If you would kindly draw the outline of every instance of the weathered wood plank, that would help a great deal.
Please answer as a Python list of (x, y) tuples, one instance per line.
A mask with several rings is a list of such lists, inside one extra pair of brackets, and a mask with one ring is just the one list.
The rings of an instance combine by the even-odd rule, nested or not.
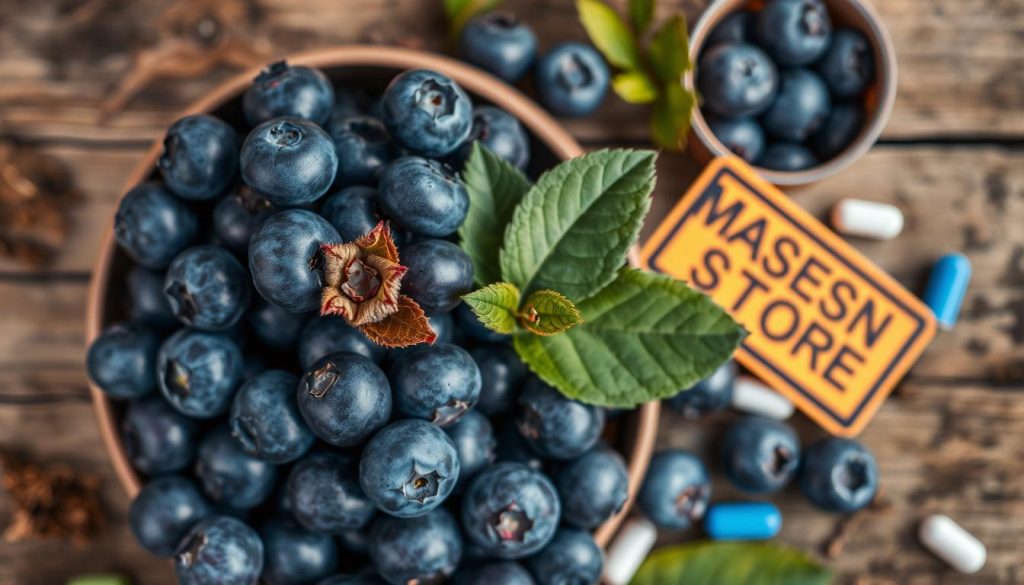
[[(132, 3), (105, 1), (94, 22), (67, 24), (60, 4), (7, 2), (0, 6), (0, 74), (6, 81), (0, 92), (1, 131), (36, 137), (71, 137), (93, 140), (147, 140), (157, 137), (181, 108), (230, 74), (222, 69), (193, 82), (167, 81), (152, 86), (106, 127), (96, 125), (98, 105), (129, 67), (131, 51), (154, 43), (156, 17), (170, 2)], [(898, 101), (885, 136), (893, 138), (956, 136), (1021, 138), (1024, 134), (1024, 57), (1018, 49), (1020, 31), (1024, 25), (1024, 10), (1012, 0), (891, 0), (877, 5), (895, 39), (901, 66)], [(347, 1), (343, 9), (333, 0), (314, 0), (298, 3), (281, 0), (259, 0), (256, 20), (253, 25), (235, 24), (244, 35), (268, 38), (279, 55), (306, 49), (355, 42), (389, 43), (440, 49), (444, 22), (437, 6), (417, 0), (393, 0), (384, 8), (372, 0)], [(561, 0), (510, 0), (506, 5), (535, 26), (545, 48), (561, 40), (584, 40), (572, 3)], [(576, 135), (585, 140), (638, 140), (646, 137), (643, 113), (611, 98), (596, 117), (567, 123)], [(681, 8), (694, 22), (706, 0), (662, 0), (660, 14)]]
[(15, 368), (27, 367), (45, 370), (54, 367), (83, 364), (85, 359), (84, 336), (85, 306), (87, 294), (87, 282), (80, 280), (43, 279), (38, 281), (0, 282), (0, 321), (3, 325), (3, 334), (0, 338), (0, 371)]

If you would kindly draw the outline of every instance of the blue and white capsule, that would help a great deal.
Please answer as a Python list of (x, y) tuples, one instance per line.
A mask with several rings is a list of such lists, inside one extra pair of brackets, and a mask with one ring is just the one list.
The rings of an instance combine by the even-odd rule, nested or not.
[(714, 540), (743, 541), (770, 540), (778, 534), (782, 526), (782, 514), (777, 506), (769, 502), (733, 502), (712, 504), (709, 508), (704, 518), (704, 528), (707, 535)]
[(935, 315), (939, 327), (944, 330), (951, 330), (956, 322), (971, 279), (972, 269), (970, 260), (962, 254), (954, 253), (942, 256), (935, 264), (929, 276), (923, 297), (925, 303)]

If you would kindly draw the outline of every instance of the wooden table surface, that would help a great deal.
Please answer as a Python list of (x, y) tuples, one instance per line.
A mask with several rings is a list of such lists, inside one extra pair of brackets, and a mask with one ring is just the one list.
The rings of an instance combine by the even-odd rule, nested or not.
[[(959, 325), (939, 336), (862, 437), (878, 456), (891, 509), (870, 515), (851, 536), (842, 555), (829, 563), (839, 571), (841, 583), (941, 584), (1024, 583), (1024, 228), (1024, 4), (1017, 0), (884, 0), (876, 3), (895, 39), (900, 65), (899, 98), (884, 137), (871, 153), (839, 176), (793, 194), (800, 203), (819, 215), (840, 197), (855, 196), (894, 203), (906, 212), (906, 232), (890, 243), (855, 242), (858, 247), (913, 290), (919, 290), (930, 262), (943, 252), (961, 250), (973, 260), (975, 274)], [(0, 543), (0, 584), (53, 585), (83, 571), (118, 570), (147, 585), (173, 582), (169, 569), (136, 547), (126, 526), (127, 502), (103, 450), (85, 387), (83, 328), (87, 283), (98, 245), (133, 165), (182, 107), (231, 73), (223, 68), (191, 81), (155, 83), (105, 126), (96, 123), (99, 104), (129, 67), (132, 53), (157, 41), (156, 18), (171, 1), (94, 0), (0, 1), (0, 138), (11, 138), (59, 158), (72, 169), (86, 199), (74, 209), (75, 224), (68, 243), (48, 270), (32, 271), (6, 261), (0, 263), (0, 446), (101, 475), (110, 522), (94, 544), (77, 549), (60, 542)], [(445, 29), (437, 0), (255, 0), (251, 22), (234, 28), (243, 35), (270, 40), (276, 54), (354, 42), (392, 43), (438, 49)], [(948, 513), (988, 544), (989, 562), (980, 574), (968, 577), (953, 574), (920, 548), (913, 534), (917, 522), (928, 512)], [(645, 113), (611, 98), (594, 118), (566, 123), (587, 148), (645, 145)], [(816, 512), (791, 490), (777, 498), (785, 512), (785, 526), (780, 540), (818, 555), (838, 518)], [(543, 46), (584, 36), (568, 0), (511, 0), (506, 4), (537, 28)], [(664, 213), (698, 170), (687, 155), (661, 155), (654, 221)], [(667, 416), (659, 443), (703, 450), (722, 423), (688, 424)], [(693, 21), (705, 3), (701, 0), (660, 1), (659, 15), (681, 8)], [(11, 502), (0, 495), (0, 521), (8, 516)], [(810, 423), (799, 421), (800, 429), (813, 434)]]

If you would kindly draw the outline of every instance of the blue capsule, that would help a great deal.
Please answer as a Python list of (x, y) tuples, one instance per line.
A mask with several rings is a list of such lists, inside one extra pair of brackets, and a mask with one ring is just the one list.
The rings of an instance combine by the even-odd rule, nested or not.
[(955, 324), (970, 281), (972, 270), (970, 260), (962, 254), (954, 253), (942, 256), (935, 264), (930, 274), (924, 293), (923, 300), (935, 314), (939, 327), (944, 330), (951, 330)]
[(704, 522), (705, 531), (710, 538), (716, 540), (766, 540), (775, 537), (782, 528), (782, 515), (777, 506), (768, 502), (734, 502), (713, 504), (707, 511)]

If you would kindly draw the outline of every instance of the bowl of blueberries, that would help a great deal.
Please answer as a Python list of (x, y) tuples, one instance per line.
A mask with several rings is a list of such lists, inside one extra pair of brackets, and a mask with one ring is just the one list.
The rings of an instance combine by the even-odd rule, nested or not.
[[(300, 55), (228, 81), (188, 109), (149, 152), (132, 176), (96, 265), (89, 298), (87, 368), (100, 427), (119, 478), (133, 499), (128, 520), (142, 548), (171, 560), (180, 583), (234, 585), (430, 583), (533, 583), (531, 575), (564, 575), (566, 582), (595, 583), (601, 574), (602, 550), (624, 517), (642, 481), (654, 445), (658, 403), (618, 413), (568, 399), (529, 373), (506, 338), (482, 327), (459, 297), (473, 288), (472, 264), (457, 242), (457, 231), (469, 203), (458, 172), (475, 140), (534, 178), (558, 162), (584, 151), (548, 114), (516, 90), (471, 66), (437, 55), (396, 48), (354, 46)], [(325, 243), (350, 242), (387, 229), (406, 268), (400, 290), (427, 313), (432, 343), (390, 349), (373, 343), (342, 316), (320, 316)], [(383, 273), (361, 261), (347, 265), (343, 292), (355, 304), (380, 292)]]
[(897, 70), (894, 46), (878, 14), (863, 0), (716, 0), (709, 6), (695, 26), (691, 36), (691, 58), (698, 64), (688, 81), (701, 97), (701, 105), (693, 114), (690, 143), (699, 158), (734, 154), (754, 166), (765, 179), (779, 186), (808, 185), (841, 171), (868, 151), (880, 135), (891, 112), (896, 94)]

